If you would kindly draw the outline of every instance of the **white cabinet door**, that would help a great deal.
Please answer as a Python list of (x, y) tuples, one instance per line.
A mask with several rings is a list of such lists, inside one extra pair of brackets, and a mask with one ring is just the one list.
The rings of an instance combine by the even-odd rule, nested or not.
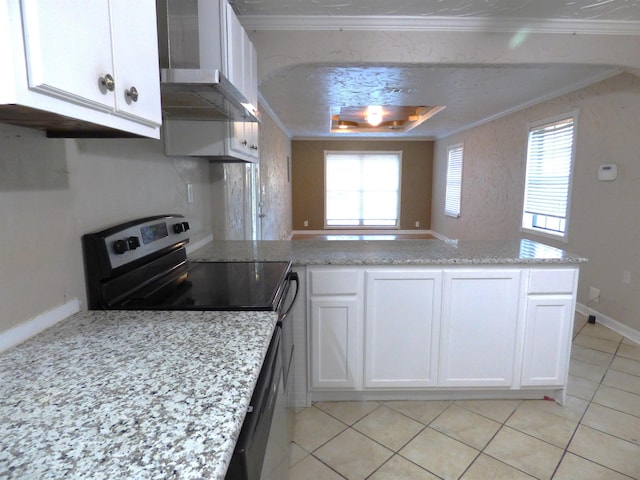
[(257, 108), (257, 58), (255, 49), (245, 30), (242, 26), (230, 5), (226, 3), (225, 11), (227, 34), (226, 42), (227, 46), (226, 56), (227, 56), (226, 72), (223, 72), (230, 81), (253, 106)]
[[(77, 0), (62, 0), (54, 2), (42, 0), (22, 0), (22, 21), (27, 71), (27, 85), (30, 91), (63, 100), (58, 109), (49, 109), (64, 115), (124, 130), (156, 137), (157, 127), (161, 125), (160, 93), (155, 4), (153, 0), (140, 1), (133, 4), (126, 0), (99, 0), (88, 2)], [(31, 99), (29, 104), (39, 108), (41, 102)], [(62, 104), (74, 106), (75, 110), (65, 110)], [(83, 107), (79, 114), (77, 106)], [(130, 119), (139, 125), (130, 124)]]
[(521, 386), (546, 386), (551, 385), (562, 386), (566, 384), (571, 342), (571, 335), (574, 316), (574, 297), (570, 295), (533, 295), (528, 298), (525, 330)]
[(348, 389), (359, 389), (361, 385), (361, 363), (359, 359), (359, 349), (358, 302), (356, 297), (345, 297), (343, 298), (311, 298), (310, 303), (310, 377), (311, 388)]
[(226, 71), (222, 72), (227, 78), (240, 92), (244, 94), (243, 90), (245, 65), (244, 50), (244, 37), (246, 33), (243, 28), (234, 12), (232, 7), (224, 0), (225, 19), (227, 32), (226, 41), (227, 48), (226, 49)]
[(520, 270), (450, 271), (444, 273), (444, 282), (439, 374), (439, 385), (446, 386), (503, 387), (512, 385), (514, 376), (516, 336), (519, 319), (520, 282), (521, 274)]
[(115, 93), (100, 85), (100, 79), (109, 75), (115, 80), (111, 35), (109, 0), (87, 2), (82, 0), (62, 0), (53, 2), (46, 0), (22, 0), (22, 13), (28, 81), (29, 88), (42, 93), (63, 98), (68, 101), (88, 106), (95, 109), (109, 111), (113, 110)]
[(405, 388), (435, 386), (437, 377), (437, 362), (438, 354), (442, 273), (438, 271), (394, 270), (366, 271), (365, 296), (365, 315), (364, 388)]
[(256, 122), (245, 122), (245, 134), (247, 137), (249, 150), (248, 154), (252, 159), (259, 160), (259, 124)]
[(234, 153), (241, 158), (248, 155), (248, 149), (249, 143), (245, 133), (245, 122), (239, 121), (229, 122), (229, 151)]
[(244, 38), (246, 43), (244, 47), (245, 63), (246, 68), (245, 77), (246, 82), (245, 87), (245, 95), (253, 107), (258, 108), (258, 80), (257, 57), (257, 53), (254, 46), (246, 34)]
[(152, 125), (161, 125), (160, 90), (155, 2), (147, 0), (133, 3), (128, 0), (111, 0), (111, 13), (116, 85), (115, 92), (115, 109), (117, 114)]

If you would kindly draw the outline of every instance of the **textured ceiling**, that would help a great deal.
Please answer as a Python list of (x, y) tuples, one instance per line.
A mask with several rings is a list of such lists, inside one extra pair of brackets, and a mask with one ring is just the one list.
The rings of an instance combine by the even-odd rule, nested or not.
[[(329, 135), (332, 114), (339, 114), (337, 107), (363, 105), (447, 105), (445, 109), (407, 134), (412, 137), (437, 138), (535, 102), (572, 85), (589, 83), (589, 78), (602, 78), (610, 69), (603, 67), (579, 66), (500, 66), (496, 67), (476, 66), (460, 67), (408, 65), (385, 66), (329, 65), (305, 64), (282, 70), (260, 86), (260, 91), (280, 120), (290, 131), (293, 137), (316, 137)], [(380, 137), (398, 136), (394, 132), (366, 135)], [(330, 136), (349, 136), (350, 132)]]
[[(373, 64), (336, 62), (332, 63), (305, 63), (282, 68), (261, 81), (259, 88), (262, 97), (288, 132), (293, 138), (344, 137), (358, 134), (330, 133), (331, 116), (338, 113), (340, 107), (372, 105), (446, 105), (446, 109), (404, 135), (419, 138), (438, 138), (580, 87), (614, 74), (615, 68), (593, 65), (554, 64), (546, 65), (477, 65)], [(389, 19), (404, 17), (436, 17), (454, 21), (492, 18), (500, 22), (514, 20), (562, 20), (576, 23), (597, 21), (607, 25), (618, 23), (633, 28), (640, 22), (640, 0), (602, 0), (580, 1), (536, 0), (242, 0), (230, 0), (242, 20), (259, 19), (258, 23), (269, 31), (269, 21), (281, 26), (282, 19), (301, 19), (301, 24), (310, 18), (364, 18), (385, 17)], [(373, 137), (398, 137), (398, 133), (390, 132), (379, 134), (367, 134)], [(259, 62), (261, 45), (256, 44)]]

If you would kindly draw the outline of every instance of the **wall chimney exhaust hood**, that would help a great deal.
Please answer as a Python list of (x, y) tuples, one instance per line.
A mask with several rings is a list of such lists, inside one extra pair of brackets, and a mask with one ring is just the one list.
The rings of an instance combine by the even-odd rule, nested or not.
[(162, 110), (164, 119), (179, 120), (222, 121), (228, 120), (239, 121), (260, 122), (257, 105), (253, 105), (225, 75), (228, 70), (229, 58), (227, 22), (225, 17), (224, 0), (213, 1), (209, 0), (157, 0), (158, 36)]

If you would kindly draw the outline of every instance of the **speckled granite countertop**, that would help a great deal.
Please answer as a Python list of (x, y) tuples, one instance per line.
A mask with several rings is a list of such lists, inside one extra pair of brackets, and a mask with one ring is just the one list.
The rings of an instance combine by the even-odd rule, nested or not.
[(214, 241), (191, 253), (190, 260), (199, 261), (291, 260), (294, 265), (319, 265), (328, 264), (351, 265), (442, 265), (549, 264), (576, 264), (587, 262), (586, 258), (563, 251), (550, 246), (528, 240), (501, 241), (415, 240), (300, 240), (296, 241)]
[(276, 322), (276, 314), (268, 312), (111, 312), (81, 312), (22, 344), (0, 354), (0, 479), (31, 479), (72, 478), (113, 479), (136, 478), (222, 479), (235, 445), (254, 386)]

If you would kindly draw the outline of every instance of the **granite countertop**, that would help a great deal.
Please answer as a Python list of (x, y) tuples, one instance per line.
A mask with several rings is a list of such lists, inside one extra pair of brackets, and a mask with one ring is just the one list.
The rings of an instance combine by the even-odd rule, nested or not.
[(587, 262), (586, 258), (540, 243), (529, 240), (496, 241), (428, 240), (299, 240), (295, 241), (214, 241), (191, 253), (190, 259), (196, 261), (240, 261), (263, 260), (291, 260), (294, 265), (422, 265), (474, 265), (577, 264)]
[(277, 319), (273, 312), (153, 312), (94, 311), (77, 314), (22, 344), (0, 354), (0, 478), (84, 478), (99, 479), (138, 478), (223, 479)]

